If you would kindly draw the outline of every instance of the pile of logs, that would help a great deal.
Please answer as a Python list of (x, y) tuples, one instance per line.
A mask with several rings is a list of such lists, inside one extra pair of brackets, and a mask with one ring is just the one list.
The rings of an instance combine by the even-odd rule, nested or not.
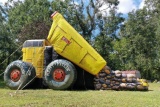
[(94, 86), (96, 90), (148, 90), (148, 86), (143, 86), (143, 82), (147, 82), (143, 79), (141, 79), (137, 78), (136, 73), (132, 71), (124, 72), (126, 71), (117, 71), (119, 70), (111, 72), (108, 70), (102, 70), (94, 79)]

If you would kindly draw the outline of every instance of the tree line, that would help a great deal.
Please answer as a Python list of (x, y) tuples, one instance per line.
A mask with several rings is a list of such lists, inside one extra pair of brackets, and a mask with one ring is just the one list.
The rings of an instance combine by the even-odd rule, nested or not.
[(18, 59), (21, 55), (21, 49), (13, 57), (9, 57), (16, 49), (22, 45), (25, 40), (32, 39), (46, 39), (52, 22), (50, 16), (55, 10), (62, 14), (69, 23), (91, 44), (101, 55), (107, 62), (108, 66), (109, 66), (114, 70), (139, 70), (143, 78), (152, 80), (156, 79), (160, 79), (160, 15), (160, 5), (159, 0), (145, 0), (145, 5), (142, 9), (134, 10), (128, 13), (128, 17), (124, 18), (122, 13), (118, 13), (118, 8), (119, 0), (51, 0), (53, 1), (45, 0), (31, 0), (17, 1), (9, 0), (4, 5), (0, 4), (0, 62), (3, 62), (7, 57), (7, 59), (4, 63), (0, 65), (0, 72), (3, 72), (7, 65), (14, 60)]

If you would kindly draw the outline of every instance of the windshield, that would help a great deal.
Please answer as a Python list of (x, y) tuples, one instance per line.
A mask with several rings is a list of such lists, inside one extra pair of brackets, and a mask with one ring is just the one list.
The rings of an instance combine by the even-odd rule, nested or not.
[(23, 45), (23, 47), (43, 47), (43, 40), (27, 40), (29, 41), (25, 41)]

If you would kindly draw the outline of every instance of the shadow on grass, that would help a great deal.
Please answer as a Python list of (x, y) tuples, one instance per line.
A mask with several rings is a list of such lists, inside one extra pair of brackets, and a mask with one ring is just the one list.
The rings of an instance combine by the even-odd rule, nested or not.
[(0, 88), (2, 89), (6, 88), (6, 86), (3, 80), (4, 79), (0, 79)]
[(153, 90), (147, 90), (150, 91), (155, 91)]
[[(74, 91), (72, 92), (76, 91), (83, 92), (92, 90), (93, 91), (109, 91), (107, 90), (96, 90), (92, 87), (93, 88), (88, 88), (84, 86), (82, 87), (78, 87), (74, 88), (76, 87), (71, 87), (70, 89), (64, 90), (57, 90), (60, 91)], [(4, 82), (3, 77), (2, 75), (0, 78), (0, 89), (8, 89), (8, 88)], [(35, 90), (39, 89), (43, 90), (50, 89), (49, 87), (44, 87), (46, 88), (42, 87), (41, 88), (39, 87), (28, 87), (30, 88), (25, 88), (22, 90), (27, 90), (25, 89), (29, 90), (27, 89), (31, 90)], [(120, 91), (133, 91), (136, 92), (134, 91), (146, 92), (155, 91), (153, 90), (117, 90)], [(111, 90), (114, 91), (118, 91), (116, 90)]]
[(4, 82), (3, 75), (1, 75), (0, 78), (0, 89), (7, 89), (7, 87), (5, 83)]

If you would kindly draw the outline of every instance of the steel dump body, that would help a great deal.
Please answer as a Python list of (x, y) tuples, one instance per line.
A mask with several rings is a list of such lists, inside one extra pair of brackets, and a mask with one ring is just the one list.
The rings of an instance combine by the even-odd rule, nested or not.
[(69, 60), (80, 67), (92, 74), (95, 75), (101, 71), (102, 69), (106, 64), (106, 62), (93, 48), (76, 30), (65, 20), (61, 14), (57, 13), (55, 13), (52, 17), (53, 21), (47, 40), (51, 43), (57, 53)]

